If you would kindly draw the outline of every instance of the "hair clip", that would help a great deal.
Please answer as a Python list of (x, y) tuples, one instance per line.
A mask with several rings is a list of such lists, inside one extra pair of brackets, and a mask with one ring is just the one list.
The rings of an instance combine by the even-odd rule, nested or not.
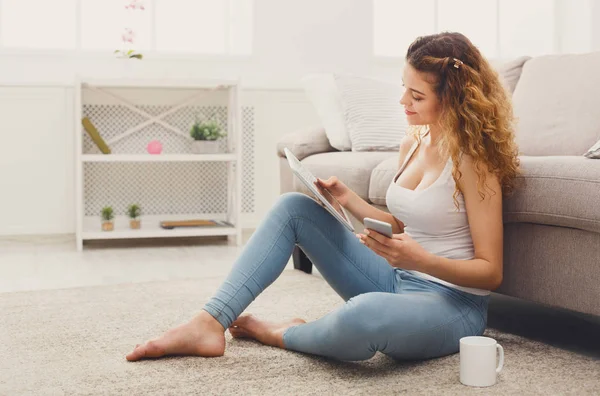
[(456, 58), (453, 58), (453, 59), (455, 63), (454, 62), (454, 67), (458, 69), (460, 65), (462, 65), (465, 63), (460, 60)]

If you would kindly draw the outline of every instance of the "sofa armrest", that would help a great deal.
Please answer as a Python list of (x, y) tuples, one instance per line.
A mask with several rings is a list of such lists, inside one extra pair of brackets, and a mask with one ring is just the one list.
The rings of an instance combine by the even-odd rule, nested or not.
[(503, 206), (504, 222), (509, 223), (525, 222), (573, 228), (600, 233), (600, 208), (597, 203), (600, 189), (600, 159), (589, 159), (582, 156), (520, 156), (522, 174), (517, 178), (517, 187), (515, 194), (505, 200)]
[(330, 145), (324, 128), (319, 126), (315, 126), (313, 127), (303, 128), (294, 132), (284, 135), (277, 144), (277, 153), (279, 157), (285, 158), (284, 149), (286, 147), (300, 160), (314, 154), (335, 151), (339, 151)]

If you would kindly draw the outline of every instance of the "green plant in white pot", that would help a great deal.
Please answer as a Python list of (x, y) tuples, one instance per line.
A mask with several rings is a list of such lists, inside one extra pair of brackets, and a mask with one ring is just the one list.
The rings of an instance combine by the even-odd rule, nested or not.
[(103, 231), (113, 231), (114, 227), (113, 218), (114, 220), (114, 215), (113, 208), (109, 206), (102, 208), (101, 212), (102, 228)]
[(131, 204), (128, 208), (128, 215), (130, 219), (130, 228), (133, 229), (140, 229), (141, 227), (141, 219), (140, 221), (141, 210), (140, 206), (136, 204)]
[(216, 122), (212, 121), (203, 122), (196, 120), (192, 126), (190, 131), (190, 135), (194, 140), (192, 143), (192, 152), (198, 154), (202, 154), (219, 153), (219, 143), (217, 139), (226, 135), (221, 128)]

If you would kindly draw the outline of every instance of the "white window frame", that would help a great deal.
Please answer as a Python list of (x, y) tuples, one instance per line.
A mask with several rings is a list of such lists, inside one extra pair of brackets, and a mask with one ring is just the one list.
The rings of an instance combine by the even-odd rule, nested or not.
[[(562, 46), (560, 38), (564, 28), (565, 28), (564, 24), (560, 23), (558, 12), (555, 12), (553, 46), (553, 50), (555, 53), (560, 52)], [(385, 65), (400, 65), (404, 63), (404, 56), (390, 56), (376, 55), (372, 52), (372, 57), (378, 64)], [(500, 11), (500, 0), (495, 0), (496, 4), (496, 39), (497, 55), (493, 58), (502, 59), (501, 46)], [(434, 31), (439, 32), (439, 26), (438, 15), (439, 7), (439, 1), (448, 1), (446, 0), (434, 0)], [(562, 6), (561, 0), (551, 0), (555, 10), (560, 10)], [(374, 18), (371, 23), (375, 23)]]
[[(0, 29), (0, 56), (51, 56), (77, 58), (97, 58), (104, 59), (116, 58), (115, 54), (110, 50), (90, 50), (82, 49), (82, 26), (81, 5), (83, 0), (76, 0), (76, 7), (77, 16), (76, 23), (76, 49), (50, 49), (20, 48), (4, 47), (3, 42), (3, 38)], [(252, 43), (250, 54), (231, 54), (227, 53), (219, 54), (198, 53), (174, 51), (156, 51), (156, 0), (147, 0), (151, 5), (152, 20), (151, 41), (153, 49), (139, 50), (143, 55), (145, 60), (149, 59), (166, 60), (174, 59), (195, 60), (224, 61), (247, 61), (254, 59), (254, 46)], [(226, 7), (230, 23), (227, 24), (225, 33), (226, 41), (226, 50), (229, 51), (231, 44), (229, 39), (231, 27), (231, 4), (236, 0), (227, 0)], [(3, 11), (3, 0), (0, 0), (0, 16)], [(253, 2), (252, 7), (254, 15), (255, 6), (254, 0), (250, 0)], [(252, 40), (254, 43), (254, 36)]]

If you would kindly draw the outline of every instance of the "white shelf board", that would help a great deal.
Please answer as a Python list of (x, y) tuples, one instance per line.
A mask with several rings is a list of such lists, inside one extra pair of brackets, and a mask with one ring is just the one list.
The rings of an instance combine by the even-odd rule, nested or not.
[(224, 153), (220, 154), (157, 154), (159, 155), (144, 154), (82, 154), (82, 162), (184, 162), (207, 161), (237, 161), (236, 154), (232, 153)]
[(196, 89), (229, 88), (239, 85), (239, 81), (223, 79), (136, 79), (108, 79), (86, 78), (80, 80), (84, 87), (87, 84), (98, 87), (117, 88), (173, 88)]
[(83, 220), (83, 225), (82, 240), (111, 239), (149, 238), (170, 237), (216, 236), (227, 235), (235, 235), (237, 231), (235, 225), (231, 227), (183, 227), (171, 229), (164, 229), (160, 227), (160, 221), (191, 219), (203, 219), (224, 220), (223, 215), (201, 214), (192, 214), (188, 215), (163, 215), (141, 216), (141, 229), (130, 229), (129, 222), (129, 218), (125, 216), (116, 216), (114, 220), (114, 231), (102, 231), (101, 226), (101, 220), (100, 216), (85, 216)]

